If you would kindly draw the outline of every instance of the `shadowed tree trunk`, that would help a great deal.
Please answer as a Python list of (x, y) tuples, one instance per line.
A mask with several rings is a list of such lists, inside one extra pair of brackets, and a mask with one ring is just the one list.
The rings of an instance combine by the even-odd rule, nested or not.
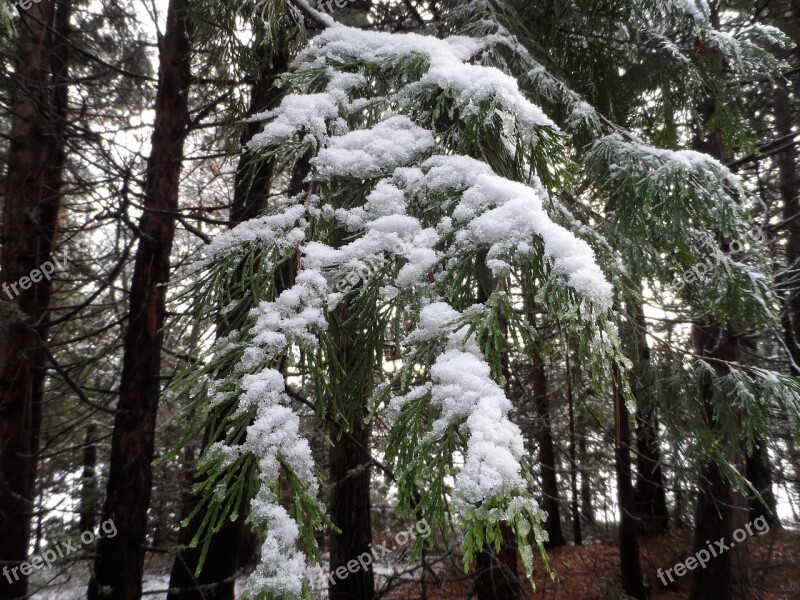
[(80, 511), (80, 531), (91, 531), (97, 525), (101, 500), (99, 493), (96, 468), (97, 462), (97, 427), (96, 423), (90, 423), (86, 428), (81, 486)]
[[(700, 493), (697, 506), (694, 547), (696, 551), (707, 548), (709, 540), (713, 543), (724, 538), (726, 544), (731, 542), (733, 532), (745, 524), (747, 515), (746, 501), (742, 494), (735, 491), (717, 463), (710, 462), (704, 466), (699, 485)], [(744, 600), (750, 597), (747, 543), (741, 543), (711, 558), (704, 569), (695, 572), (692, 583), (691, 600)], [(705, 324), (694, 324), (693, 329), (693, 341), (696, 351), (703, 356), (724, 361), (736, 361), (738, 353), (735, 332), (729, 327), (724, 328), (717, 323)], [(701, 400), (706, 422), (713, 428), (715, 424), (710, 382), (702, 390)]]
[(577, 417), (579, 463), (584, 466), (580, 469), (581, 475), (581, 484), (580, 488), (581, 500), (581, 517), (584, 524), (593, 527), (596, 523), (592, 499), (591, 478), (589, 470), (586, 466), (588, 460), (587, 437), (586, 423), (584, 417), (579, 413)]
[(574, 401), (572, 385), (572, 373), (568, 351), (566, 359), (566, 380), (568, 407), (569, 429), (569, 448), (570, 470), (571, 510), (573, 530), (573, 541), (576, 546), (582, 545), (582, 537), (581, 518), (579, 509), (578, 488), (578, 465), (576, 455), (576, 429), (574, 407)]
[(746, 477), (758, 492), (761, 497), (760, 499), (751, 493), (748, 499), (749, 520), (752, 521), (762, 516), (771, 527), (778, 524), (776, 499), (772, 489), (773, 481), (768, 452), (763, 440), (757, 439), (752, 452), (746, 454), (745, 463)]
[(35, 482), (44, 389), (50, 301), (52, 292), (51, 278), (56, 268), (50, 257), (55, 248), (61, 200), (61, 184), (64, 162), (70, 8), (69, 0), (44, 0), (21, 12), (14, 74), (10, 139), (3, 216), (2, 261), (0, 265), (1, 299), (19, 310), (4, 309), (0, 329), (0, 523), (0, 566), (13, 570), (16, 576), (0, 578), (0, 598), (19, 598), (27, 595), (27, 577), (17, 569), (27, 556), (35, 494)]
[(141, 597), (148, 510), (151, 494), (156, 419), (160, 392), (161, 351), (165, 316), (165, 299), (170, 273), (170, 259), (179, 194), (179, 179), (183, 156), (183, 146), (189, 123), (188, 96), (190, 77), (190, 52), (187, 17), (188, 0), (169, 0), (165, 34), (160, 44), (160, 66), (154, 125), (145, 188), (144, 211), (138, 225), (139, 239), (132, 280), (118, 405), (111, 445), (110, 469), (103, 519), (113, 519), (118, 532), (114, 538), (104, 537), (99, 541), (97, 557), (88, 589), (88, 599), (136, 600)]
[[(333, 423), (330, 428), (330, 435), (334, 442), (329, 454), (331, 487), (329, 512), (331, 519), (341, 530), (340, 534), (332, 533), (330, 537), (330, 570), (332, 574), (363, 553), (369, 553), (372, 540), (370, 488), (370, 477), (369, 428), (365, 426), (355, 427), (351, 433), (335, 440), (341, 430)], [(355, 573), (349, 572), (345, 578), (335, 577), (329, 581), (329, 600), (371, 600), (374, 596), (374, 577), (372, 565), (365, 569), (359, 568)]]

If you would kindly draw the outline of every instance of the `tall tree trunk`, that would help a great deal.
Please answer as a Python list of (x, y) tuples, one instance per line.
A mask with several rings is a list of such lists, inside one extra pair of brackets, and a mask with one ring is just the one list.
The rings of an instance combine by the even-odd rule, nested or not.
[(637, 469), (637, 478), (634, 494), (640, 533), (647, 535), (661, 534), (668, 530), (669, 519), (658, 439), (658, 424), (656, 408), (648, 388), (650, 351), (646, 336), (646, 324), (644, 312), (640, 302), (631, 308), (634, 316), (634, 328), (632, 333), (633, 347), (633, 359), (635, 372), (633, 390), (637, 404), (637, 410), (635, 415), (637, 447), (636, 463)]
[[(242, 551), (249, 530), (245, 522), (249, 507), (250, 498), (243, 498), (236, 521), (226, 520), (219, 532), (213, 534), (202, 571), (195, 577), (201, 555), (201, 547), (189, 547), (189, 543), (195, 536), (201, 521), (197, 517), (179, 532), (181, 549), (174, 559), (170, 577), (168, 600), (232, 600), (235, 596), (235, 577), (243, 562)], [(272, 185), (275, 165), (274, 160), (264, 160), (252, 152), (246, 151), (241, 155), (236, 172), (234, 195), (230, 216), (231, 225), (235, 225), (255, 217), (267, 207)], [(282, 94), (275, 84), (278, 76), (288, 68), (289, 57), (286, 48), (274, 49), (265, 47), (261, 61), (265, 69), (252, 88), (248, 115), (272, 109)], [(245, 127), (241, 141), (244, 146), (261, 128), (261, 123), (251, 122)], [(190, 493), (189, 502), (185, 503), (181, 520), (187, 518), (195, 508), (198, 498)], [(305, 172), (299, 181), (292, 181), (289, 195), (300, 194)], [(213, 429), (209, 426), (205, 431), (203, 448), (219, 440), (211, 438)], [(218, 326), (218, 335), (227, 335), (231, 328), (229, 324), (220, 322)]]
[(156, 419), (160, 392), (161, 352), (165, 317), (165, 299), (170, 273), (170, 257), (175, 229), (175, 217), (178, 207), (180, 174), (183, 157), (183, 145), (189, 126), (188, 95), (190, 80), (190, 51), (187, 11), (189, 0), (169, 0), (165, 33), (160, 45), (160, 62), (154, 126), (147, 172), (143, 213), (139, 223), (139, 239), (132, 280), (119, 397), (111, 445), (110, 469), (104, 513), (104, 519), (114, 519), (118, 534), (112, 538), (104, 537), (99, 542), (98, 555), (88, 589), (88, 599), (134, 600), (141, 597), (148, 510), (151, 494)]
[(619, 367), (615, 363), (613, 367), (614, 371), (615, 446), (614, 450), (619, 510), (620, 512), (619, 537), (620, 560), (623, 590), (627, 596), (640, 600), (644, 600), (646, 596), (640, 562), (637, 528), (638, 528), (631, 471), (629, 413), (622, 395)]
[(574, 409), (574, 401), (572, 383), (572, 372), (569, 357), (569, 349), (566, 359), (566, 379), (568, 408), (569, 430), (569, 449), (570, 471), (571, 509), (573, 532), (573, 541), (576, 546), (582, 545), (582, 537), (581, 518), (579, 509), (578, 488), (578, 466), (576, 455), (576, 429)]
[[(331, 488), (329, 509), (331, 520), (340, 528), (341, 533), (332, 533), (330, 537), (330, 570), (332, 574), (364, 553), (369, 553), (372, 540), (370, 486), (370, 477), (369, 426), (355, 426), (350, 435), (344, 435), (337, 440), (340, 430), (337, 425), (331, 423), (330, 434), (334, 442), (329, 454)], [(342, 578), (334, 577), (329, 580), (329, 600), (372, 600), (374, 593), (374, 576), (371, 564), (365, 569), (361, 569)]]
[(16, 304), (20, 312), (20, 318), (7, 311), (0, 329), (0, 538), (0, 566), (14, 571), (16, 576), (0, 580), (0, 598), (26, 597), (28, 578), (17, 569), (27, 555), (35, 496), (35, 482), (44, 386), (50, 303), (52, 291), (51, 277), (55, 269), (51, 256), (55, 248), (61, 200), (61, 184), (64, 161), (66, 92), (70, 7), (68, 0), (44, 0), (21, 12), (14, 77), (14, 87), (6, 185), (3, 207), (2, 258), (0, 269), (3, 301)]
[[(700, 476), (698, 501), (696, 513), (694, 546), (696, 551), (707, 548), (708, 540), (731, 539), (732, 533), (746, 522), (746, 500), (741, 493), (736, 492), (716, 462), (711, 461), (704, 466)], [(749, 598), (749, 567), (747, 559), (747, 545), (745, 542), (713, 557), (704, 570), (695, 570), (692, 582), (691, 600), (744, 600)], [(699, 356), (710, 359), (717, 365), (738, 360), (738, 338), (733, 325), (723, 325), (710, 318), (697, 321), (692, 325), (692, 340), (695, 353)], [(719, 160), (723, 160), (725, 153), (721, 132), (717, 128), (705, 139), (695, 139), (694, 149), (707, 154)], [(703, 382), (699, 399), (705, 422), (711, 430), (716, 426), (715, 411), (711, 382)], [(711, 96), (697, 108), (705, 123), (709, 122), (715, 111), (716, 99)], [(730, 457), (730, 462), (735, 465), (741, 457)], [(722, 375), (726, 367), (717, 367)]]

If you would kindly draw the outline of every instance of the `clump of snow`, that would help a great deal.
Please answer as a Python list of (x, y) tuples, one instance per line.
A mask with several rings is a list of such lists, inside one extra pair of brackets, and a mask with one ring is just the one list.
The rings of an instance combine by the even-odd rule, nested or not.
[(266, 536), (261, 549), (261, 561), (249, 577), (245, 586), (245, 593), (256, 596), (266, 588), (278, 597), (298, 597), (302, 595), (303, 583), (306, 579), (307, 563), (305, 556), (297, 548), (299, 533), (297, 525), (285, 509), (279, 505), (271, 491), (262, 489), (253, 501), (251, 507), (256, 516), (266, 529)]
[(454, 493), (458, 506), (475, 508), (492, 499), (523, 493), (527, 487), (521, 472), (520, 461), (524, 454), (523, 438), (520, 430), (508, 417), (511, 403), (500, 386), (493, 380), (490, 369), (475, 340), (459, 322), (461, 314), (444, 302), (435, 302), (421, 309), (419, 327), (406, 339), (406, 343), (417, 343), (443, 337), (446, 342), (446, 350), (437, 357), (431, 368), (431, 382), (412, 388), (408, 394), (392, 399), (389, 409), (396, 414), (406, 403), (429, 396), (431, 405), (438, 408), (440, 412), (425, 439), (429, 440), (443, 437), (449, 428), (464, 424), (467, 432), (465, 463), (455, 480)]
[(396, 115), (388, 118), (370, 129), (353, 131), (341, 136), (331, 138), (327, 146), (321, 150), (313, 162), (317, 167), (318, 175), (323, 178), (334, 176), (343, 176), (363, 178), (375, 177), (390, 169), (410, 163), (418, 155), (431, 149), (434, 143), (432, 133), (415, 125), (408, 117)]

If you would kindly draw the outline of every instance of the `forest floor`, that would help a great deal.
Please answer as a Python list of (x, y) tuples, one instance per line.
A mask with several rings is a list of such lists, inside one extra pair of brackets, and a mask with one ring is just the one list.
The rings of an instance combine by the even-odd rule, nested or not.
[[(527, 600), (614, 600), (620, 599), (618, 547), (610, 541), (600, 541), (582, 546), (566, 546), (549, 552), (550, 565), (555, 577), (551, 579), (542, 567), (541, 559), (537, 558), (535, 578), (536, 590), (528, 588), (523, 597)], [(764, 535), (747, 538), (752, 582), (758, 600), (800, 600), (800, 532), (783, 529), (774, 529)], [(656, 574), (657, 569), (665, 570), (684, 560), (691, 554), (692, 532), (684, 529), (658, 538), (641, 540), (641, 554), (650, 600), (687, 600), (692, 572), (688, 573), (669, 587), (663, 586)], [(80, 600), (85, 597), (88, 569), (74, 564), (70, 572), (58, 574), (39, 572), (35, 578), (42, 587), (32, 597), (43, 600)], [(473, 595), (473, 581), (454, 565), (446, 569), (437, 568), (440, 583), (429, 578), (426, 584), (426, 600), (469, 600)], [(398, 586), (396, 574), (409, 570), (408, 564), (398, 558), (396, 562), (376, 565), (376, 583), (379, 588), (390, 581), (394, 583), (380, 599), (385, 600), (416, 600), (422, 597), (418, 575), (415, 582)], [(165, 598), (169, 580), (169, 562), (164, 555), (149, 557), (145, 579), (144, 598), (158, 600)], [(313, 597), (318, 600), (326, 598), (326, 581), (320, 568), (312, 581)], [(243, 589), (242, 581), (237, 583), (237, 592)]]
[[(529, 588), (526, 595), (529, 600), (618, 600), (620, 596), (618, 545), (609, 541), (577, 546), (567, 546), (549, 551), (549, 559), (554, 578), (548, 577), (538, 556), (534, 578), (536, 585), (535, 591)], [(800, 532), (783, 529), (773, 529), (764, 535), (747, 538), (750, 561), (750, 576), (755, 595), (760, 600), (800, 600)], [(659, 537), (640, 541), (642, 562), (650, 600), (684, 600), (688, 598), (693, 573), (689, 572), (668, 586), (664, 586), (657, 576), (657, 569), (665, 570), (684, 560), (692, 554), (692, 531), (682, 530)], [(450, 573), (445, 579), (452, 579), (441, 587), (429, 581), (427, 599), (432, 600), (468, 600), (472, 595), (472, 582), (463, 578), (463, 573)], [(384, 598), (395, 600), (410, 600), (420, 598), (419, 584), (394, 591)], [(454, 581), (461, 574), (462, 580)]]

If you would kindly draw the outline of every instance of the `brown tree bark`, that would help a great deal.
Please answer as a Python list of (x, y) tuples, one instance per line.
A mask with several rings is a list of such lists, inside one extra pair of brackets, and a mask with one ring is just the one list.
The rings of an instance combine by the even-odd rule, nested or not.
[(132, 280), (118, 405), (111, 445), (110, 469), (104, 513), (104, 519), (113, 519), (118, 532), (114, 538), (104, 537), (99, 541), (98, 554), (88, 589), (88, 599), (136, 600), (141, 597), (148, 510), (151, 494), (156, 419), (160, 392), (161, 351), (165, 318), (165, 299), (170, 273), (170, 257), (175, 229), (175, 215), (178, 208), (180, 174), (183, 156), (183, 146), (189, 123), (188, 94), (190, 79), (190, 51), (187, 14), (189, 0), (169, 0), (165, 34), (160, 44), (160, 62), (154, 126), (145, 187), (144, 210), (138, 225), (139, 239)]
[(622, 395), (619, 367), (615, 363), (613, 367), (614, 371), (615, 446), (614, 451), (619, 510), (620, 510), (619, 539), (620, 560), (623, 590), (628, 597), (642, 600), (646, 597), (640, 561), (637, 531), (638, 527), (631, 471), (629, 413)]
[(18, 316), (8, 310), (0, 326), (0, 522), (0, 565), (15, 574), (0, 579), (0, 598), (26, 597), (28, 578), (17, 569), (27, 555), (35, 497), (35, 482), (45, 378), (46, 351), (54, 264), (50, 256), (55, 249), (61, 200), (61, 184), (64, 162), (66, 95), (70, 5), (68, 0), (44, 0), (21, 12), (13, 82), (14, 86), (6, 187), (3, 207), (2, 258), (0, 265), (1, 299), (19, 308)]

